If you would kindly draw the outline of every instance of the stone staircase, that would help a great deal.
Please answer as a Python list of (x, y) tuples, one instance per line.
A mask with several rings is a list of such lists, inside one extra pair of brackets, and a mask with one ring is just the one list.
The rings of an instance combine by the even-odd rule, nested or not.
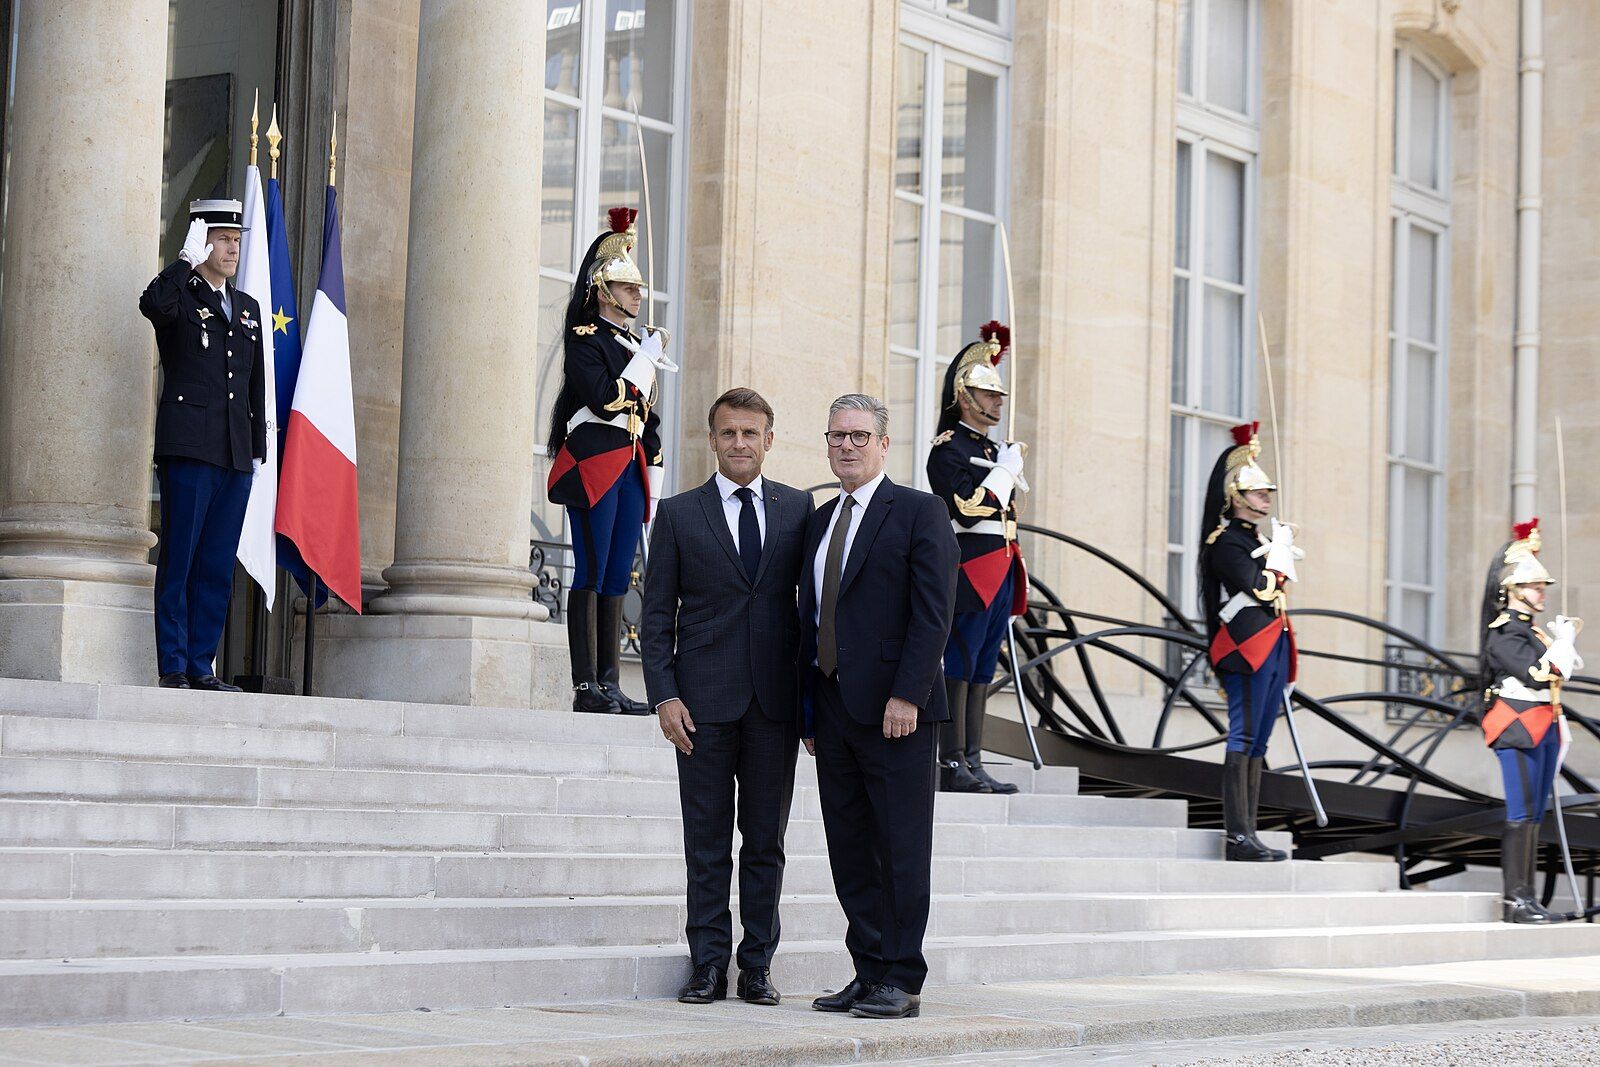
[[(686, 973), (681, 845), (674, 758), (652, 720), (587, 717), (563, 713), (0, 680), (0, 1026), (471, 1007), (670, 996)], [(1392, 866), (1355, 863), (1224, 864), (1216, 832), (1189, 829), (1181, 801), (1079, 797), (1072, 768), (1007, 768), (1026, 791), (1013, 797), (939, 796), (928, 951), (934, 984), (1295, 967), (1365, 966), (1600, 952), (1600, 931), (1592, 926), (1540, 929), (1499, 925), (1493, 893), (1395, 892)], [(776, 982), (795, 997), (847, 979), (842, 916), (832, 895), (812, 763), (800, 754)]]

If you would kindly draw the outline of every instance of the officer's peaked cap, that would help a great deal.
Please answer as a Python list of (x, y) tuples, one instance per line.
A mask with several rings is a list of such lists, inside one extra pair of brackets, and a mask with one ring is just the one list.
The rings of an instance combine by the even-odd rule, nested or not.
[(207, 199), (191, 201), (189, 208), (191, 220), (201, 220), (206, 222), (208, 228), (230, 228), (242, 230), (249, 229), (243, 223), (243, 213), (241, 201), (232, 199)]

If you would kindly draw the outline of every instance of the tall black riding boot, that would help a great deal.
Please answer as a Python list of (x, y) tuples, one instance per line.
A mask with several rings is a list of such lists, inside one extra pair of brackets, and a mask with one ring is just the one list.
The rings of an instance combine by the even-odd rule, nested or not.
[(1538, 827), (1536, 823), (1512, 821), (1506, 823), (1502, 839), (1502, 853), (1501, 858), (1503, 891), (1502, 918), (1505, 922), (1523, 924), (1547, 924), (1551, 920), (1534, 908), (1529, 859), (1535, 843)]
[(579, 712), (611, 714), (617, 712), (617, 705), (599, 688), (596, 670), (596, 592), (592, 590), (572, 590), (568, 592), (567, 618), (569, 637), (569, 651), (574, 689), (573, 710)]
[(940, 724), (939, 736), (940, 791), (964, 793), (985, 793), (991, 791), (974, 777), (966, 764), (963, 747), (964, 713), (968, 683), (964, 680), (946, 677), (945, 684), (950, 721)]
[(1540, 900), (1540, 882), (1538, 868), (1540, 853), (1539, 834), (1543, 822), (1527, 822), (1529, 842), (1526, 852), (1525, 865), (1525, 882), (1529, 888), (1528, 903), (1532, 910), (1552, 922), (1561, 921), (1563, 917), (1545, 907)]
[(982, 743), (989, 690), (988, 683), (969, 683), (966, 699), (965, 719), (966, 733), (964, 750), (968, 767), (973, 776), (993, 793), (1010, 795), (1019, 792), (1018, 786), (995, 779), (984, 769), (982, 761)]
[(647, 715), (651, 710), (647, 704), (632, 699), (623, 692), (619, 684), (621, 641), (622, 607), (625, 596), (603, 596), (598, 598), (598, 609), (596, 629), (598, 682), (601, 692), (615, 704), (620, 713), (631, 715)]
[(1246, 812), (1249, 804), (1248, 757), (1244, 752), (1225, 752), (1225, 760), (1222, 770), (1221, 788), (1225, 839), (1225, 858), (1230, 861), (1255, 862), (1271, 862), (1270, 851), (1252, 838), (1249, 833), (1249, 823)]
[(1264, 766), (1264, 757), (1250, 757), (1248, 764), (1247, 782), (1248, 788), (1248, 796), (1246, 812), (1246, 833), (1255, 845), (1266, 852), (1270, 861), (1286, 861), (1289, 857), (1286, 851), (1269, 848), (1260, 838), (1257, 831), (1261, 779)]

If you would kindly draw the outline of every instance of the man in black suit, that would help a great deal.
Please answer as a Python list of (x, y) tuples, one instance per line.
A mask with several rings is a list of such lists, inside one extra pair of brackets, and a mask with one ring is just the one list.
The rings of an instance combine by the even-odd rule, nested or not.
[(741, 837), (739, 899), (744, 936), (738, 948), (738, 996), (751, 1003), (775, 1005), (780, 1001), (769, 974), (780, 931), (778, 911), (785, 857), (782, 845), (791, 804), (797, 745), (797, 664), (800, 626), (795, 599), (811, 502), (810, 494), (761, 477), (762, 463), (773, 442), (773, 411), (756, 391), (736, 387), (716, 399), (708, 415), (710, 445), (717, 457), (718, 472), (700, 487), (661, 502), (651, 532), (641, 628), (641, 649), (648, 696), (666, 737), (676, 746), (688, 881), (686, 930), (693, 970), (678, 999), (687, 1003), (710, 1003), (725, 997), (732, 940), (729, 900), (737, 781), (737, 821)]
[(930, 906), (936, 731), (929, 726), (949, 719), (941, 663), (952, 620), (959, 550), (941, 499), (894, 483), (882, 472), (889, 447), (887, 407), (877, 398), (851, 393), (832, 403), (826, 436), (830, 466), (842, 485), (841, 496), (816, 511), (807, 526), (800, 594), (802, 625), (803, 738), (817, 761), (820, 798), (835, 889), (848, 921), (846, 940), (856, 973), (845, 989), (813, 1001), (815, 1009), (873, 1018), (916, 1017), (927, 966), (921, 949)]

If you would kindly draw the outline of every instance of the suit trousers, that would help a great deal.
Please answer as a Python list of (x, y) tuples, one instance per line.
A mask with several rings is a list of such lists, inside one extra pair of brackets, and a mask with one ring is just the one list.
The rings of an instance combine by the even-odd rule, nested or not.
[(191, 458), (163, 457), (157, 460), (161, 529), (154, 593), (154, 611), (159, 674), (184, 673), (194, 676), (211, 675), (231, 596), (235, 561), (253, 475)]
[(849, 716), (836, 680), (823, 678), (816, 685), (815, 745), (821, 805), (835, 892), (848, 920), (846, 943), (860, 980), (886, 983), (912, 994), (920, 993), (928, 970), (922, 948), (930, 908), (936, 736), (936, 724), (921, 723), (909, 737), (884, 739), (880, 722), (865, 726)]
[(735, 819), (742, 839), (739, 857), (740, 917), (744, 932), (736, 957), (741, 970), (769, 967), (780, 938), (779, 905), (785, 861), (784, 840), (792, 799), (798, 736), (793, 720), (772, 721), (753, 700), (741, 718), (732, 722), (695, 724), (692, 755), (677, 754), (687, 876), (687, 937), (693, 966), (712, 965), (727, 970), (732, 948), (730, 889), (732, 874), (732, 839)]

